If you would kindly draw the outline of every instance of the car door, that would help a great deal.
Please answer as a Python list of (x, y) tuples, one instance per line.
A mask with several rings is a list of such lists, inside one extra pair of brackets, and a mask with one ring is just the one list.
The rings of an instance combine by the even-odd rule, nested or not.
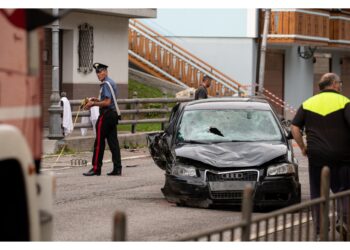
[(158, 167), (162, 169), (163, 170), (165, 170), (167, 164), (165, 154), (166, 156), (166, 151), (164, 147), (164, 138), (167, 134), (165, 132), (162, 132), (158, 133), (153, 133), (148, 135), (147, 138), (148, 147), (152, 158)]
[(166, 128), (164, 132), (153, 133), (148, 135), (147, 138), (148, 147), (152, 158), (158, 167), (159, 167), (163, 170), (169, 170), (174, 158), (173, 153), (171, 149), (173, 147), (172, 142), (173, 135), (175, 130), (176, 130), (176, 126), (179, 115), (181, 111), (182, 104), (178, 103), (173, 108), (170, 115), (168, 128)]

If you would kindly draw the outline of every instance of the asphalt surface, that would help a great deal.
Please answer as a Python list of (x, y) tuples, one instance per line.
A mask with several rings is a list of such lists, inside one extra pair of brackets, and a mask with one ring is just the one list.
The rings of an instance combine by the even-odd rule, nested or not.
[[(240, 220), (241, 216), (240, 208), (202, 209), (198, 208), (178, 207), (174, 204), (168, 203), (164, 198), (160, 190), (164, 183), (164, 172), (156, 166), (148, 155), (147, 148), (134, 151), (122, 150), (123, 176), (105, 176), (113, 168), (109, 160), (111, 155), (106, 151), (105, 159), (107, 160), (103, 167), (101, 176), (86, 177), (81, 174), (88, 171), (91, 166), (83, 167), (75, 166), (71, 167), (71, 159), (85, 159), (90, 162), (91, 153), (84, 153), (77, 155), (64, 155), (55, 163), (57, 156), (45, 157), (43, 163), (43, 171), (53, 172), (56, 177), (56, 192), (54, 202), (54, 229), (53, 240), (58, 241), (108, 241), (112, 240), (113, 224), (113, 218), (116, 211), (125, 212), (127, 217), (127, 240), (132, 241), (171, 241), (183, 238), (194, 233), (222, 227), (231, 224)], [(309, 199), (306, 159), (300, 155), (300, 151), (295, 147), (300, 166), (299, 173), (302, 185), (302, 200)]]

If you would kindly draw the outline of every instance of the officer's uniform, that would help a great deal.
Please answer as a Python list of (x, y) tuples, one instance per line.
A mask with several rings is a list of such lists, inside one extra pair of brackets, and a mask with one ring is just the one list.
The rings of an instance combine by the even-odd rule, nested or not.
[(296, 115), (291, 124), (301, 128), (305, 127), (307, 142), (307, 154), (309, 161), (309, 175), (311, 199), (320, 197), (320, 186), (321, 170), (324, 165), (330, 167), (330, 185), (333, 193), (339, 192), (345, 190), (350, 189), (350, 100), (344, 96), (333, 90), (323, 90), (322, 92), (306, 100), (298, 110)]
[[(105, 148), (105, 139), (107, 139), (108, 144), (112, 154), (113, 167), (113, 171), (106, 175), (121, 175), (121, 171), (122, 167), (121, 162), (120, 148), (117, 136), (117, 130), (116, 126), (119, 118), (116, 109), (116, 104), (114, 103), (113, 96), (107, 82), (111, 85), (116, 97), (117, 95), (117, 87), (115, 83), (112, 79), (107, 76), (104, 80), (100, 85), (100, 93), (99, 100), (101, 101), (107, 98), (111, 99), (111, 104), (107, 107), (100, 108), (100, 114), (97, 120), (96, 125), (96, 138), (94, 144), (94, 150), (93, 154), (92, 161), (93, 168), (88, 172), (83, 174), (87, 176), (94, 175), (100, 175), (101, 173), (102, 162)], [(94, 67), (97, 71), (102, 69), (106, 69), (108, 66), (99, 63), (95, 63)]]

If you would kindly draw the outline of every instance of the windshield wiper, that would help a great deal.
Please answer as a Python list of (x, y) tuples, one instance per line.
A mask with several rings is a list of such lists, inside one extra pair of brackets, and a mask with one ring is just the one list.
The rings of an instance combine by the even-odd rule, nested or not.
[(247, 142), (249, 141), (237, 140), (225, 140), (223, 141), (212, 141), (209, 143), (214, 144), (224, 143), (237, 142)]
[(215, 134), (219, 136), (224, 137), (224, 136), (220, 130), (218, 128), (214, 127), (210, 127), (209, 130), (209, 132)]
[(180, 142), (182, 143), (197, 144), (209, 144), (207, 142), (194, 140), (185, 140)]

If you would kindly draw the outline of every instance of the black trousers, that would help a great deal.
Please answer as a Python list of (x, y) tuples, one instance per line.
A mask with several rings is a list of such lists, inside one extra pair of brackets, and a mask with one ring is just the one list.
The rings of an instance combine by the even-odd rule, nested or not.
[(96, 138), (94, 144), (94, 150), (92, 159), (92, 163), (94, 171), (100, 171), (103, 164), (102, 162), (104, 154), (105, 146), (105, 141), (107, 138), (108, 145), (112, 154), (113, 169), (122, 168), (121, 161), (120, 149), (118, 140), (117, 135), (117, 130), (116, 126), (118, 123), (118, 117), (116, 112), (112, 110), (100, 110), (100, 115), (96, 123)]
[[(350, 163), (346, 163), (339, 161), (333, 161), (329, 159), (325, 159), (325, 156), (319, 152), (308, 152), (309, 164), (309, 175), (310, 191), (311, 199), (314, 199), (320, 197), (321, 174), (322, 168), (325, 166), (329, 167), (330, 171), (330, 188), (333, 193), (337, 193), (346, 190), (350, 190)], [(342, 219), (344, 223), (348, 223), (349, 209), (349, 202), (350, 202), (348, 198), (343, 198), (341, 202), (338, 202), (337, 207), (338, 221)], [(315, 206), (312, 212), (314, 222), (315, 220), (316, 232), (319, 233), (320, 231), (320, 206)]]

